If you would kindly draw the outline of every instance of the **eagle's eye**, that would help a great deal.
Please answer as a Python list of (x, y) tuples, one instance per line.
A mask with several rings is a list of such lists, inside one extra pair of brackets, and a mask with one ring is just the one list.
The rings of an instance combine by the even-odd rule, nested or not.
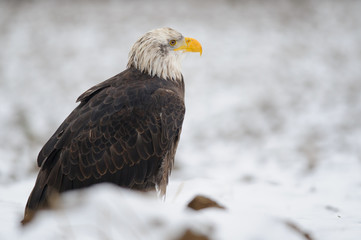
[(171, 46), (175, 46), (177, 42), (176, 40), (170, 40), (169, 43)]

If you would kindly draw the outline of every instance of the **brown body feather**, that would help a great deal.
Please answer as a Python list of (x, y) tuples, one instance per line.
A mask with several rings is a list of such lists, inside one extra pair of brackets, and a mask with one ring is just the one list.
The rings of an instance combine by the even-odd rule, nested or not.
[(184, 86), (183, 79), (173, 80), (166, 80), (143, 73), (131, 66), (123, 72), (91, 88), (78, 98), (79, 104), (61, 125), (40, 151), (38, 158), (38, 164), (41, 168), (33, 190), (29, 197), (26, 207), (23, 223), (30, 221), (37, 210), (48, 206), (52, 196), (65, 191), (87, 187), (97, 183), (108, 182), (124, 187), (141, 190), (150, 190), (158, 186), (163, 195), (168, 181), (168, 176), (172, 168), (175, 154), (181, 131), (185, 111), (184, 102)]

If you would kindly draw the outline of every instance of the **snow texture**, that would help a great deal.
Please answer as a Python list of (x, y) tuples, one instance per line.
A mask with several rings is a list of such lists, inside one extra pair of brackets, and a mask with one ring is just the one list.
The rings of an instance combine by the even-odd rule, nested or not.
[[(183, 0), (179, 1), (0, 1), (0, 125), (0, 239), (123, 239), (176, 240), (189, 228), (212, 239), (300, 239), (357, 240), (361, 238), (361, 1), (230, 1)], [(168, 26), (200, 41), (203, 46), (203, 55), (191, 54), (182, 62), (186, 85), (186, 117), (177, 155), (175, 168), (171, 176), (166, 199), (162, 201), (153, 193), (143, 194), (108, 185), (101, 185), (85, 190), (64, 194), (55, 210), (42, 212), (28, 227), (22, 228), (20, 223), (27, 198), (33, 186), (37, 172), (36, 157), (41, 147), (75, 106), (75, 99), (88, 88), (124, 70), (129, 50), (138, 37), (151, 29)], [(194, 211), (185, 206), (198, 194), (208, 196), (226, 208)]]

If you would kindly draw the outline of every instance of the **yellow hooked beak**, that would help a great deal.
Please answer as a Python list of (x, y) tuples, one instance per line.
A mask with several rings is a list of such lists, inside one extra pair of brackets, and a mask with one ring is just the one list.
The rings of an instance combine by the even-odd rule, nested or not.
[(201, 56), (202, 54), (202, 47), (200, 43), (195, 39), (194, 38), (190, 38), (186, 37), (184, 43), (179, 47), (175, 49), (174, 50), (174, 51), (178, 51), (181, 50), (185, 52), (199, 52)]

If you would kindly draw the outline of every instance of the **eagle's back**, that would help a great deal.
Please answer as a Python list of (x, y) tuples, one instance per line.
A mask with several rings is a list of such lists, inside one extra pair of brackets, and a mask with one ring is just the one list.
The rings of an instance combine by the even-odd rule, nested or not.
[(166, 80), (144, 74), (134, 68), (129, 68), (123, 72), (91, 88), (78, 98), (79, 104), (61, 125), (40, 151), (38, 158), (38, 164), (41, 168), (36, 183), (27, 203), (24, 220), (25, 222), (31, 219), (34, 211), (47, 206), (51, 197), (56, 193), (74, 189), (87, 187), (96, 183), (107, 182), (113, 183), (123, 187), (142, 190), (154, 189), (157, 185), (164, 195), (168, 180), (168, 176), (173, 165), (174, 157), (182, 126), (185, 111), (184, 102), (184, 86), (183, 79), (175, 80)]

